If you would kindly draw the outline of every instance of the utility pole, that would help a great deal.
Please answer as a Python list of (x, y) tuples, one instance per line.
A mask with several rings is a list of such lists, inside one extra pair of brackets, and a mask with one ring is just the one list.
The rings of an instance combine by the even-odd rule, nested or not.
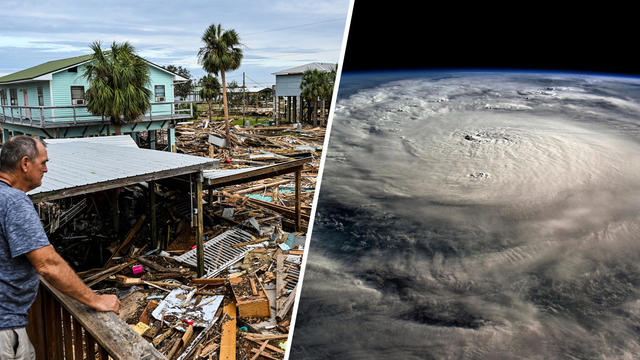
[(246, 128), (247, 126), (245, 118), (246, 102), (246, 96), (245, 77), (245, 72), (243, 72), (243, 112), (243, 122)]

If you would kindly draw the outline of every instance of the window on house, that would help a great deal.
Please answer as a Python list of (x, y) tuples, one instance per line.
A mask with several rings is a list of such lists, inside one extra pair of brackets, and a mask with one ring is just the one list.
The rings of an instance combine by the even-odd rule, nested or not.
[(156, 85), (154, 86), (155, 100), (157, 102), (161, 102), (165, 101), (165, 85)]
[(42, 87), (38, 87), (37, 89), (38, 103), (39, 106), (44, 106), (43, 88)]
[(17, 106), (18, 104), (18, 102), (17, 89), (13, 88), (14, 89), (10, 89), (10, 101), (11, 106)]
[(3, 105), (7, 105), (7, 96), (6, 91), (5, 89), (1, 89), (0, 92), (0, 104)]
[(70, 69), (69, 67), (68, 72), (72, 72), (76, 73), (78, 72), (78, 68), (77, 67), (73, 67), (71, 68)]
[(84, 95), (85, 91), (84, 90), (84, 86), (71, 86), (71, 97), (72, 105), (84, 105)]

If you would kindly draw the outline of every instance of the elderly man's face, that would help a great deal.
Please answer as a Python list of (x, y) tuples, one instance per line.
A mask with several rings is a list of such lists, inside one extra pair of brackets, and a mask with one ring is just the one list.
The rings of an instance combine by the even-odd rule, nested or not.
[(47, 168), (48, 156), (46, 148), (39, 142), (37, 142), (38, 156), (31, 161), (27, 161), (27, 170), (25, 176), (30, 188), (29, 190), (35, 189), (41, 185), (43, 176), (48, 170)]

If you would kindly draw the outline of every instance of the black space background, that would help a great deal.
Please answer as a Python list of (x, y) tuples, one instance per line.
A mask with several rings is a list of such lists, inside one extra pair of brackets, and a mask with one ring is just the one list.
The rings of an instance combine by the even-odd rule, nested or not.
[(507, 7), (490, 6), (485, 4), (469, 6), (463, 2), (447, 1), (443, 3), (396, 1), (388, 1), (383, 4), (364, 0), (355, 0), (343, 68), (345, 72), (394, 69), (472, 69), (543, 70), (640, 75), (640, 14), (627, 7), (616, 6), (609, 2), (598, 2), (598, 6), (583, 6), (572, 8), (559, 8), (560, 1), (550, 4), (530, 1), (529, 6)]

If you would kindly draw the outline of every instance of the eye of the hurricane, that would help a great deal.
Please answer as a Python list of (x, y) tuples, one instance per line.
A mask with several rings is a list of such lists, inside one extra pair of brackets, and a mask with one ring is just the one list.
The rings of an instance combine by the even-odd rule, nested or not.
[[(477, 127), (477, 116), (461, 114), (454, 119), (448, 116), (430, 118), (425, 124), (399, 134), (399, 140), (407, 150), (420, 161), (428, 171), (422, 176), (425, 189), (436, 189), (434, 196), (465, 201), (494, 202), (519, 200), (536, 202), (547, 201), (568, 190), (608, 182), (611, 174), (621, 175), (619, 179), (629, 179), (638, 171), (626, 165), (631, 158), (638, 160), (637, 146), (617, 138), (606, 136), (596, 129), (582, 127), (564, 119), (547, 119), (543, 117), (520, 114), (517, 122), (505, 115), (495, 114), (481, 121), (493, 126)], [(415, 170), (407, 169), (409, 174)]]

